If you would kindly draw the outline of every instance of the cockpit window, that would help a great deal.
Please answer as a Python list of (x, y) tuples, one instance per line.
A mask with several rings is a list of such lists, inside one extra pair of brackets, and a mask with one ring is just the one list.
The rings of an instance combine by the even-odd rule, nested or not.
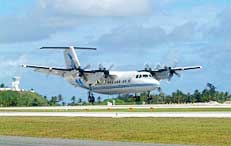
[(141, 75), (136, 75), (136, 78), (148, 78), (153, 76), (150, 74), (139, 74)]
[(147, 78), (149, 76), (147, 75), (143, 75), (144, 78)]

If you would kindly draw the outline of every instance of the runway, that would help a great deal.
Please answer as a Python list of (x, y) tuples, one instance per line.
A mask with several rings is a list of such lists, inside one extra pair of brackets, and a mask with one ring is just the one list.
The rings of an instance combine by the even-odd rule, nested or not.
[(157, 117), (172, 118), (231, 118), (231, 112), (0, 112), (0, 116), (11, 117), (9, 116), (28, 117), (88, 117), (115, 118), (131, 118), (135, 117), (142, 118), (154, 117), (159, 118)]
[(98, 141), (80, 140), (71, 140), (59, 139), (41, 138), (22, 137), (10, 136), (0, 136), (0, 145), (3, 146), (184, 146), (182, 145), (175, 145), (157, 144), (150, 144), (136, 143), (132, 143), (114, 142), (102, 142)]
[(131, 108), (138, 109), (145, 109), (156, 108), (154, 109), (163, 108), (231, 108), (231, 104), (226, 104), (212, 103), (195, 103), (193, 104), (162, 104), (144, 105), (115, 105), (111, 106), (103, 105), (83, 106), (65, 106), (47, 107), (0, 107), (0, 110), (38, 110), (83, 110), (87, 109), (92, 110), (101, 110), (110, 108), (111, 109), (127, 109)]

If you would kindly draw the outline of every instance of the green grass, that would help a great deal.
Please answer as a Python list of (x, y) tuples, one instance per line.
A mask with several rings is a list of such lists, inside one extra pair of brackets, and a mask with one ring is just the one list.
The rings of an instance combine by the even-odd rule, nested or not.
[(231, 119), (221, 119), (199, 118), (120, 118), (116, 119), (110, 118), (74, 118), (52, 117), (0, 117), (0, 135), (22, 136), (43, 137), (57, 138), (78, 139), (91, 139), (95, 140), (118, 141), (140, 142), (149, 143), (179, 144), (187, 144), (210, 145), (222, 145), (226, 146), (231, 145)]
[(41, 109), (37, 110), (38, 109), (32, 110), (8, 110), (0, 109), (0, 112), (12, 111), (15, 112), (231, 112), (231, 108), (159, 108), (155, 109), (156, 108), (152, 109), (104, 109), (106, 110), (100, 109), (94, 109), (74, 110), (45, 110)]

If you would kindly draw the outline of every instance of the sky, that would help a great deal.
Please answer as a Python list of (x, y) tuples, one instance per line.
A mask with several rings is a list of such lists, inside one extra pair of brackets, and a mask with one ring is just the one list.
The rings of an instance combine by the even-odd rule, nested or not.
[(192, 92), (196, 89), (202, 90), (206, 85), (207, 82), (214, 84), (218, 90), (231, 92), (231, 65), (230, 61), (231, 55), (231, 0), (225, 0), (149, 0), (90, 0), (86, 1), (78, 0), (16, 0), (12, 1), (6, 0), (0, 0), (0, 66), (1, 72), (0, 77), (0, 81), (10, 86), (12, 76), (22, 76), (21, 86), (25, 89), (34, 89), (38, 92), (43, 95), (49, 96), (61, 94), (68, 100), (73, 96), (86, 99), (87, 95), (87, 91), (82, 89), (74, 88), (61, 78), (54, 76), (37, 73), (27, 69), (19, 68), (20, 64), (31, 64), (64, 67), (63, 51), (41, 51), (37, 48), (44, 46), (78, 46), (97, 47), (98, 51), (79, 51), (78, 53), (82, 67), (91, 64), (93, 70), (101, 64), (107, 67), (114, 63), (114, 70), (136, 70), (143, 69), (145, 64), (149, 64), (154, 67), (158, 64), (167, 65), (174, 65), (174, 61), (179, 66), (202, 65), (204, 69), (197, 71), (190, 71), (182, 73), (182, 78), (174, 77), (171, 82), (163, 81), (161, 84), (162, 90), (167, 93), (180, 89), (186, 92)]

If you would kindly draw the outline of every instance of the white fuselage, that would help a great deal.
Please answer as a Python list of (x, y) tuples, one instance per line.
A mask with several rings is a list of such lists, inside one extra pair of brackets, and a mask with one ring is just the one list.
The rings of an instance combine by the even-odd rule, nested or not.
[[(96, 93), (107, 94), (119, 94), (134, 93), (138, 93), (155, 90), (155, 89), (159, 88), (159, 81), (158, 81), (152, 77), (150, 73), (146, 72), (128, 71), (111, 71), (110, 73), (111, 75), (115, 75), (115, 78), (111, 79), (110, 78), (101, 80), (93, 81), (95, 82), (91, 87), (92, 91)], [(71, 84), (77, 87), (85, 88), (86, 89), (90, 89), (89, 83), (85, 81), (81, 78), (79, 76), (75, 76), (77, 77), (70, 79), (72, 78), (67, 79)]]

